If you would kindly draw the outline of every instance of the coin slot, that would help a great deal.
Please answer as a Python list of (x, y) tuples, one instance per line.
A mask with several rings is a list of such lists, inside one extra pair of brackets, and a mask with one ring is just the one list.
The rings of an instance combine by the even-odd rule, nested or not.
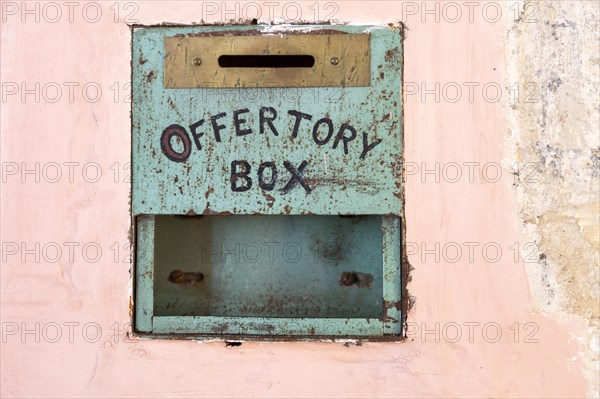
[(221, 68), (312, 68), (315, 63), (314, 57), (309, 55), (221, 55), (218, 59), (218, 63)]

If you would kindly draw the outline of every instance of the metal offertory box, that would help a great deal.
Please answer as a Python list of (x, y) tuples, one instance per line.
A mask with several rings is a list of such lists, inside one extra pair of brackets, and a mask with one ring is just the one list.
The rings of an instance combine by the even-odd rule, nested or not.
[(402, 127), (401, 82), (401, 33), (396, 27), (328, 26), (251, 26), (137, 27), (133, 33), (132, 210), (136, 233), (135, 268), (135, 331), (158, 336), (269, 338), (355, 338), (372, 339), (401, 334), (401, 240), (400, 236)]

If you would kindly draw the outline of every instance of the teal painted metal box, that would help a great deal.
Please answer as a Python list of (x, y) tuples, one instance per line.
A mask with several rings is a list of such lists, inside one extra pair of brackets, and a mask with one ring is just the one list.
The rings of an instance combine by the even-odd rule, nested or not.
[(330, 25), (252, 26), (135, 27), (133, 33), (132, 215), (135, 228), (135, 331), (152, 336), (266, 338), (351, 338), (372, 339), (399, 336), (402, 330), (401, 299), (402, 117), (402, 64), (401, 31), (395, 27)]

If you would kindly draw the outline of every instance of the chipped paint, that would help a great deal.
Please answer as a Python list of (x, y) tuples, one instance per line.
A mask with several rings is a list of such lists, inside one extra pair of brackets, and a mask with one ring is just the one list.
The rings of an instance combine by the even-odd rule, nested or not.
[(586, 366), (589, 397), (599, 397), (598, 369), (600, 362), (598, 351), (589, 351), (600, 335), (599, 253), (600, 241), (600, 193), (598, 159), (600, 148), (600, 111), (598, 107), (598, 89), (600, 82), (598, 43), (600, 39), (599, 26), (600, 9), (597, 2), (564, 2), (528, 1), (522, 10), (536, 10), (535, 19), (540, 23), (528, 23), (521, 19), (511, 24), (507, 37), (507, 59), (511, 61), (508, 71), (511, 82), (518, 82), (524, 91), (514, 103), (507, 107), (510, 124), (510, 149), (505, 165), (517, 175), (514, 187), (524, 233), (529, 243), (535, 243), (535, 256), (526, 263), (533, 295), (537, 309), (564, 319), (573, 318), (585, 326), (576, 339), (588, 347), (579, 356)]

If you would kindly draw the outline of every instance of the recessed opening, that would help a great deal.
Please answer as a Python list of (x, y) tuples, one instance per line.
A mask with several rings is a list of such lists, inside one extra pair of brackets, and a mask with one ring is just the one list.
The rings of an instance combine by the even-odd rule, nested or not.
[(341, 217), (337, 216), (251, 216), (155, 216), (154, 268), (154, 316), (212, 316), (350, 318), (381, 318), (383, 314), (383, 253), (382, 216)]
[(310, 68), (314, 66), (315, 61), (314, 57), (310, 55), (221, 55), (218, 59), (219, 66), (223, 68)]

